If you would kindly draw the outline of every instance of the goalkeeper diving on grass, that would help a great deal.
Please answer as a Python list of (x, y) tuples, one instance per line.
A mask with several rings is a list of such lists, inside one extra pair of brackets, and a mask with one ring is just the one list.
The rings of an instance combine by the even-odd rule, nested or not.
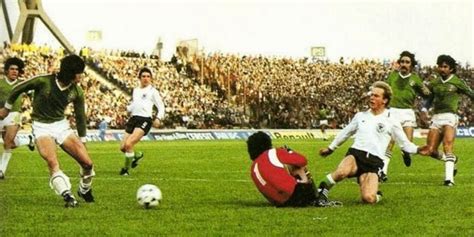
[(306, 166), (307, 162), (306, 158), (302, 155), (287, 148), (273, 148), (271, 138), (265, 133), (260, 131), (251, 135), (247, 141), (247, 147), (250, 158), (253, 162), (251, 168), (251, 177), (257, 188), (270, 203), (278, 207), (297, 207), (314, 206), (318, 207), (341, 206), (342, 203), (325, 199), (320, 199), (311, 175)]

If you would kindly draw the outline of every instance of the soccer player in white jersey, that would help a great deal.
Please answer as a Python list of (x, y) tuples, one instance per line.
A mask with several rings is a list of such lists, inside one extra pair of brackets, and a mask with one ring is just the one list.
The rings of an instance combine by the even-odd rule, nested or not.
[[(131, 117), (128, 121), (125, 128), (125, 134), (121, 144), (120, 149), (125, 155), (125, 163), (123, 168), (121, 169), (120, 174), (124, 176), (129, 175), (129, 169), (134, 168), (138, 165), (138, 161), (143, 157), (143, 152), (135, 152), (134, 147), (141, 139), (145, 135), (150, 131), (152, 125), (159, 128), (160, 120), (164, 118), (165, 112), (164, 103), (158, 90), (151, 85), (152, 73), (149, 68), (145, 67), (139, 70), (138, 77), (140, 81), (140, 85), (133, 90), (132, 96), (132, 100), (126, 109), (131, 113)], [(153, 106), (156, 106), (157, 110), (156, 118), (153, 120), (152, 116), (153, 112)]]
[(378, 190), (379, 180), (383, 168), (385, 156), (385, 152), (392, 138), (398, 143), (403, 150), (411, 154), (420, 153), (426, 155), (429, 151), (427, 146), (420, 149), (414, 144), (408, 140), (399, 122), (391, 118), (387, 105), (389, 104), (392, 94), (390, 86), (384, 82), (378, 81), (373, 84), (370, 94), (369, 110), (364, 112), (360, 112), (356, 114), (350, 124), (339, 133), (328, 147), (320, 150), (320, 155), (325, 157), (331, 154), (340, 145), (353, 135), (355, 136), (355, 141), (335, 171), (327, 175), (319, 184), (320, 194), (327, 198), (329, 190), (338, 182), (346, 178), (357, 177), (360, 188), (362, 202), (372, 204), (377, 202), (381, 199), (381, 194)]
[[(8, 115), (12, 105), (22, 93), (32, 90), (34, 93), (33, 104), (32, 102), (33, 111), (31, 115), (33, 122), (32, 126), (38, 152), (47, 163), (50, 174), (50, 186), (57, 194), (62, 196), (65, 202), (65, 207), (76, 207), (78, 203), (71, 191), (71, 184), (69, 178), (60, 168), (58, 157), (56, 150), (56, 144), (59, 144), (63, 150), (76, 160), (80, 167), (80, 175), (78, 195), (83, 198), (86, 202), (94, 202), (94, 198), (92, 194), (92, 178), (95, 174), (93, 167), (93, 163), (84, 144), (86, 141), (86, 121), (84, 95), (82, 88), (79, 85), (85, 66), (84, 62), (78, 55), (68, 55), (61, 60), (59, 73), (39, 76), (21, 83), (12, 90), (5, 104), (5, 108), (0, 109), (0, 120)], [(68, 121), (65, 117), (65, 110), (71, 102), (74, 107), (74, 111), (78, 133), (79, 137), (73, 132)]]
[[(30, 150), (34, 150), (34, 146), (31, 135), (29, 143), (19, 139), (16, 136), (21, 126), (21, 114), (20, 114), (22, 99), (19, 97), (13, 104), (11, 111), (5, 119), (0, 120), (0, 132), (4, 142), (3, 146), (4, 150), (0, 158), (0, 179), (4, 179), (9, 162), (12, 156), (12, 150), (21, 145), (28, 145)], [(16, 57), (10, 57), (4, 63), (4, 67), (5, 77), (0, 78), (0, 107), (3, 107), (5, 102), (7, 99), (9, 94), (20, 81), (19, 77), (23, 74), (23, 70), (25, 65), (23, 61)]]

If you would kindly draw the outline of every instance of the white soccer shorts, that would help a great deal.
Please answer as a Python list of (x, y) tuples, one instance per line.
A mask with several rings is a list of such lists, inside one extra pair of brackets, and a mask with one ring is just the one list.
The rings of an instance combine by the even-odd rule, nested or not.
[(1, 120), (0, 121), (0, 131), (4, 131), (6, 126), (19, 125), (21, 126), (21, 116), (19, 112), (10, 112), (8, 116), (5, 119)]
[(320, 126), (323, 125), (328, 125), (329, 124), (327, 119), (325, 120), (320, 120)]
[(400, 123), (402, 127), (417, 127), (416, 118), (415, 112), (411, 109), (390, 108), (390, 117), (394, 120)]
[(455, 128), (458, 126), (458, 121), (459, 119), (457, 115), (453, 113), (439, 113), (441, 114), (437, 114), (433, 115), (431, 122), (430, 128), (435, 128), (441, 130), (443, 126), (447, 125), (452, 127)]
[(69, 135), (73, 134), (73, 132), (71, 128), (70, 127), (68, 120), (64, 119), (63, 120), (51, 123), (44, 123), (36, 121), (33, 121), (32, 128), (33, 133), (36, 139), (40, 138), (42, 136), (49, 136), (55, 139), (56, 143), (60, 145), (64, 142)]

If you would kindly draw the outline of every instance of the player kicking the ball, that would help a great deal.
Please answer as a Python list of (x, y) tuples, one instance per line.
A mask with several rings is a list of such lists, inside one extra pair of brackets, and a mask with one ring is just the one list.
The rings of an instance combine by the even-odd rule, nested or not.
[[(78, 194), (81, 197), (87, 202), (94, 202), (91, 186), (92, 184), (92, 178), (95, 174), (93, 167), (93, 163), (84, 144), (86, 140), (86, 120), (83, 89), (77, 84), (80, 82), (85, 66), (84, 62), (78, 55), (71, 55), (64, 57), (61, 61), (59, 73), (55, 74), (40, 76), (31, 79), (19, 84), (11, 91), (4, 108), (0, 109), (0, 119), (4, 118), (8, 115), (15, 100), (23, 93), (32, 90), (34, 91), (33, 107), (33, 111), (31, 115), (33, 122), (32, 126), (34, 135), (36, 139), (37, 149), (42, 158), (47, 162), (50, 174), (50, 187), (59, 195), (61, 195), (66, 203), (65, 207), (75, 207), (79, 204), (71, 191), (71, 184), (69, 178), (60, 168), (55, 145), (59, 144), (63, 150), (76, 160), (80, 167), (80, 178)], [(71, 102), (73, 103), (77, 129), (80, 138), (73, 132), (68, 121), (65, 117), (64, 113), (67, 106)]]

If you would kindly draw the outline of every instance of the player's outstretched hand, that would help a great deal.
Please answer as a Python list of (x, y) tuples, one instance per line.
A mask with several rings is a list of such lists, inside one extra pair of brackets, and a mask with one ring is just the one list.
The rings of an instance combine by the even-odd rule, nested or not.
[(8, 116), (9, 112), (9, 110), (5, 108), (1, 108), (0, 111), (0, 119), (2, 120)]
[(293, 151), (289, 146), (285, 145), (283, 147), (286, 151), (291, 152)]
[(334, 153), (332, 152), (334, 151), (329, 148), (324, 148), (320, 149), (319, 153), (322, 157), (326, 157), (331, 154)]
[(417, 153), (418, 151), (418, 154), (425, 156), (431, 155), (430, 154), (430, 150), (428, 145), (423, 145), (425, 146), (421, 146), (419, 147)]
[(153, 127), (155, 128), (159, 128), (161, 125), (161, 123), (159, 119), (155, 119), (152, 124)]

